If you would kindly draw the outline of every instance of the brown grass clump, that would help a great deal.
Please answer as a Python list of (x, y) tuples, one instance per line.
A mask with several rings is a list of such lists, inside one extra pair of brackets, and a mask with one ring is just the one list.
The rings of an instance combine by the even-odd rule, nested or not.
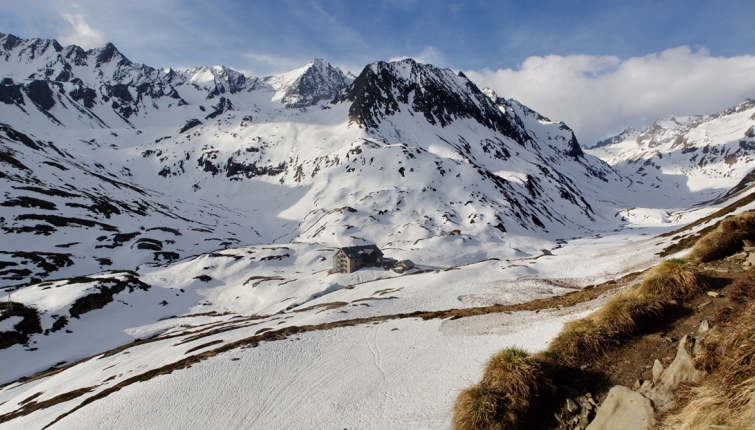
[(607, 329), (591, 318), (585, 318), (567, 323), (562, 331), (553, 341), (545, 354), (548, 357), (553, 360), (569, 363), (580, 361), (586, 357), (597, 357), (603, 355), (609, 347), (616, 343)]
[(670, 306), (670, 300), (688, 300), (703, 292), (705, 284), (699, 271), (684, 259), (670, 259), (662, 262), (650, 271), (641, 284), (627, 289), (610, 300), (600, 309), (586, 318), (570, 322), (554, 340), (546, 353), (550, 357), (569, 364), (597, 358), (623, 338), (633, 334), (645, 323), (661, 317)]
[(683, 259), (674, 258), (674, 259), (665, 260), (649, 271), (640, 288), (644, 293), (653, 295), (662, 300), (686, 300), (694, 297), (703, 292), (705, 285), (698, 270), (689, 264)]
[(741, 278), (736, 280), (729, 289), (729, 297), (732, 302), (741, 305), (746, 305), (755, 302), (755, 279), (747, 277), (748, 278)]
[(693, 397), (686, 407), (677, 414), (666, 417), (664, 426), (689, 430), (719, 428), (752, 428), (755, 421), (755, 302), (745, 306), (739, 306), (729, 326), (715, 328), (703, 342), (703, 353), (698, 360), (700, 365), (711, 372), (704, 385), (692, 389)]
[(453, 429), (476, 430), (496, 429), (495, 415), (499, 397), (496, 392), (495, 394), (485, 383), (481, 382), (473, 386), (462, 391), (457, 398), (454, 409), (453, 424)]
[(690, 255), (696, 262), (707, 262), (722, 258), (741, 250), (743, 240), (755, 240), (755, 212), (749, 211), (722, 220), (717, 229), (702, 238), (697, 242)]
[(461, 392), (456, 400), (452, 425), (455, 430), (489, 430), (526, 428), (528, 415), (535, 409), (536, 404), (545, 393), (553, 389), (550, 379), (546, 375), (541, 362), (523, 351), (515, 348), (509, 348), (498, 353), (489, 360), (481, 381), (477, 384)]
[(636, 332), (642, 324), (649, 320), (655, 319), (663, 314), (666, 308), (666, 304), (654, 295), (644, 292), (641, 286), (634, 286), (617, 295), (597, 311), (588, 317), (568, 323), (561, 332), (554, 340), (545, 354), (554, 359), (570, 364), (594, 359), (602, 355), (610, 348), (619, 343), (620, 339)]
[(502, 429), (523, 428), (528, 419), (541, 405), (538, 398), (552, 383), (543, 370), (546, 362), (572, 364), (594, 360), (616, 345), (624, 338), (635, 333), (646, 323), (663, 315), (671, 305), (670, 300), (687, 300), (703, 291), (702, 280), (698, 271), (684, 260), (672, 259), (663, 262), (650, 271), (642, 283), (631, 287), (616, 295), (599, 310), (588, 317), (568, 323), (546, 351), (536, 357), (530, 357), (521, 350), (509, 349), (500, 352), (489, 361), (481, 382), (461, 392), (455, 404), (453, 428), (457, 430)]

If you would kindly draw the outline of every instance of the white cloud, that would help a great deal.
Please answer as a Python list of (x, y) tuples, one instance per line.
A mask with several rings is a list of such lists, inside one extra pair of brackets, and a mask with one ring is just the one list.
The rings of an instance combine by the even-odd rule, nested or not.
[(67, 13), (62, 13), (61, 17), (71, 25), (57, 38), (62, 45), (76, 44), (85, 49), (88, 49), (103, 46), (107, 41), (104, 34), (101, 30), (93, 28), (87, 23), (81, 14), (72, 15)]
[(442, 64), (443, 60), (441, 52), (432, 46), (426, 46), (421, 52), (416, 55), (410, 56), (395, 56), (390, 58), (389, 61), (399, 61), (408, 58), (412, 58), (416, 61), (420, 63), (431, 64), (438, 66)]
[(748, 55), (733, 57), (713, 57), (704, 48), (694, 51), (685, 45), (645, 56), (622, 60), (612, 56), (593, 56), (587, 55), (530, 57), (516, 70), (509, 69), (470, 71), (464, 73), (481, 87), (489, 86), (502, 96), (516, 99), (554, 120), (562, 120), (574, 129), (582, 144), (592, 144), (598, 140), (619, 132), (628, 126), (643, 127), (655, 120), (670, 114), (711, 114), (735, 105), (748, 97), (755, 98), (755, 57)]
[(266, 75), (284, 73), (304, 66), (309, 60), (305, 60), (251, 52), (247, 52), (241, 56), (251, 62), (252, 68), (241, 71), (247, 76), (260, 76), (260, 73)]

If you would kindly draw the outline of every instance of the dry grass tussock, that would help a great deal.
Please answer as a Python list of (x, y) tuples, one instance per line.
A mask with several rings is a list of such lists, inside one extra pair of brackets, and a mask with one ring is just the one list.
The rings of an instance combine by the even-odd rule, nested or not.
[(617, 295), (602, 308), (585, 318), (568, 323), (557, 337), (553, 341), (544, 355), (553, 360), (571, 364), (578, 362), (591, 361), (602, 355), (610, 348), (618, 344), (621, 339), (636, 332), (644, 322), (658, 318), (667, 310), (668, 304), (660, 300), (655, 296), (643, 293), (638, 286), (634, 286)]
[(755, 212), (749, 211), (722, 220), (717, 228), (712, 232), (697, 241), (690, 255), (693, 260), (697, 262), (707, 262), (722, 258), (741, 250), (743, 241), (746, 240), (755, 241)]
[(752, 300), (755, 296), (755, 280), (749, 278), (737, 281), (730, 292), (732, 300), (737, 304), (727, 322), (713, 329), (708, 337), (702, 341), (704, 354), (696, 360), (696, 366), (703, 368), (710, 373), (705, 383), (692, 389), (692, 397), (686, 407), (676, 414), (665, 417), (663, 427), (693, 430), (704, 429), (739, 429), (752, 428), (755, 421), (755, 304)]
[(700, 272), (684, 259), (670, 259), (662, 262), (648, 272), (642, 283), (628, 288), (615, 296), (600, 309), (588, 317), (568, 323), (559, 335), (554, 340), (545, 354), (551, 358), (570, 364), (595, 359), (626, 336), (636, 333), (643, 324), (659, 318), (672, 306), (672, 300), (682, 301), (690, 299), (703, 292), (704, 284)]
[(674, 259), (665, 260), (649, 271), (641, 285), (640, 286), (641, 294), (651, 295), (662, 300), (688, 300), (703, 292), (705, 285), (698, 270), (683, 259), (674, 258)]
[(553, 386), (545, 371), (541, 362), (535, 357), (531, 357), (524, 351), (514, 348), (509, 348), (498, 353), (490, 359), (480, 382), (460, 393), (455, 404), (453, 420), (453, 428), (459, 430), (489, 430), (522, 428), (527, 424), (529, 414), (536, 402), (547, 393), (553, 390)]

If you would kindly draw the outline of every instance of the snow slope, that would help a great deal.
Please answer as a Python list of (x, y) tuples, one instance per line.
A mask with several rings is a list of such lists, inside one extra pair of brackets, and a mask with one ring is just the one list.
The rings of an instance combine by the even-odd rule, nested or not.
[[(655, 236), (717, 210), (723, 200), (689, 210), (689, 206), (721, 194), (730, 181), (743, 179), (745, 154), (719, 187), (702, 190), (683, 181), (698, 171), (674, 171), (678, 181), (651, 182), (619, 165), (615, 168), (582, 150), (571, 128), (477, 86), (461, 74), (408, 60), (370, 63), (354, 78), (318, 59), (282, 76), (250, 77), (222, 66), (172, 70), (132, 63), (111, 44), (89, 51), (51, 41), (0, 35), (0, 230), (0, 283), (15, 310), (0, 307), (0, 428), (198, 427), (315, 428), (446, 428), (455, 393), (480, 376), (482, 363), (496, 350), (513, 344), (534, 351), (545, 347), (564, 323), (591, 309), (486, 315), (447, 321), (427, 312), (514, 303), (557, 295), (652, 266), (672, 239)], [(364, 269), (351, 274), (328, 274), (337, 247), (376, 242), (388, 257), (411, 260), (417, 267), (401, 274), (381, 269)], [(751, 114), (752, 105), (711, 120), (710, 130), (722, 130), (727, 119), (735, 135)], [(605, 155), (627, 142), (617, 139), (597, 150)], [(689, 134), (697, 118), (674, 121)]]
[[(419, 428), (447, 427), (453, 399), (459, 390), (478, 378), (487, 357), (499, 348), (518, 345), (534, 352), (546, 346), (564, 323), (601, 305), (602, 299), (576, 309), (494, 314), (450, 320), (420, 320), (414, 312), (518, 302), (558, 294), (649, 267), (658, 261), (657, 253), (673, 240), (657, 237), (658, 227), (648, 227), (596, 238), (574, 240), (545, 254), (509, 260), (490, 260), (453, 269), (398, 275), (378, 269), (324, 276), (327, 263), (316, 258), (323, 252), (308, 244), (287, 244), (286, 248), (263, 246), (228, 250), (162, 267), (141, 268), (138, 277), (151, 288), (116, 293), (114, 302), (71, 319), (65, 331), (34, 337), (27, 347), (19, 345), (3, 350), (4, 376), (10, 380), (37, 370), (59, 369), (42, 378), (11, 383), (0, 390), (0, 428), (41, 428), (55, 421), (51, 428), (141, 427), (155, 422), (157, 427), (182, 428), (208, 425), (265, 428), (305, 427), (310, 428), (354, 427), (391, 428), (403, 423)], [(61, 281), (49, 286), (60, 291), (55, 300), (45, 298), (43, 286), (29, 286), (14, 292), (14, 301), (33, 303), (43, 311), (44, 326), (52, 323), (51, 312), (61, 313), (94, 285), (93, 281), (76, 283)], [(57, 404), (23, 416), (8, 415), (22, 411), (21, 401), (35, 395), (33, 402), (50, 401)], [(291, 256), (254, 263), (250, 257)], [(217, 414), (218, 404), (237, 412)], [(103, 274), (99, 278), (113, 278), (118, 274)], [(59, 396), (73, 399), (58, 403)], [(210, 279), (196, 279), (199, 272)]]

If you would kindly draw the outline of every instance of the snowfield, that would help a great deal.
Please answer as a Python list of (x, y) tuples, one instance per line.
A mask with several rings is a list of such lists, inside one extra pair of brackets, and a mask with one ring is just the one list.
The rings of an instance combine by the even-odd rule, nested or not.
[[(479, 377), (486, 359), (502, 348), (516, 346), (534, 352), (544, 349), (566, 322), (586, 315), (604, 302), (606, 296), (566, 309), (488, 313), (493, 305), (512, 305), (560, 295), (645, 270), (657, 263), (664, 248), (717, 221), (713, 218), (673, 237), (660, 235), (681, 228), (751, 194), (749, 170), (755, 148), (755, 104), (751, 100), (713, 117), (668, 117), (642, 132), (629, 131), (585, 153), (568, 125), (545, 118), (520, 103), (480, 89), (462, 74), (409, 60), (370, 63), (353, 79), (321, 59), (279, 76), (251, 77), (221, 66), (174, 70), (132, 63), (111, 44), (88, 51), (51, 40), (25, 40), (0, 33), (0, 301), (0, 429), (191, 428), (448, 428), (455, 395)], [(377, 244), (386, 256), (415, 265), (404, 273), (369, 267), (350, 274), (330, 273), (333, 255), (342, 246)], [(471, 307), (483, 314), (453, 318), (453, 312)], [(752, 201), (734, 212), (754, 208)]]
[[(289, 243), (287, 251), (310, 263), (277, 264), (244, 272), (239, 259), (203, 256), (182, 262), (140, 269), (140, 279), (153, 284), (149, 291), (120, 292), (115, 303), (70, 322), (73, 333), (35, 337), (36, 352), (18, 345), (3, 351), (5, 381), (13, 380), (34, 368), (45, 370), (55, 360), (76, 364), (37, 380), (11, 383), (0, 390), (0, 416), (18, 410), (20, 402), (36, 394), (34, 401), (41, 402), (70, 392), (84, 392), (77, 397), (0, 424), (0, 428), (52, 428), (184, 428), (207, 427), (298, 428), (444, 428), (449, 425), (453, 400), (459, 391), (479, 378), (485, 361), (496, 351), (512, 345), (534, 352), (544, 348), (567, 321), (582, 317), (601, 305), (606, 297), (567, 309), (488, 314), (457, 319), (423, 319), (410, 316), (416, 310), (439, 310), (520, 302), (557, 294), (647, 268), (660, 260), (656, 253), (670, 243), (670, 238), (658, 238), (659, 228), (640, 227), (634, 232), (573, 240), (545, 255), (509, 260), (489, 260), (448, 270), (441, 269), (403, 275), (372, 269), (345, 275), (328, 275), (321, 270), (327, 263), (312, 257), (310, 246)], [(284, 308), (288, 294), (317, 295), (305, 285), (318, 285), (322, 294), (288, 310), (269, 306), (277, 301)], [(272, 331), (294, 329), (280, 339), (249, 341)], [(249, 275), (262, 283), (242, 294), (239, 283)], [(104, 355), (102, 351), (149, 336), (154, 338)], [(223, 250), (226, 255), (261, 252), (261, 247)], [(145, 299), (139, 314), (118, 311)], [(205, 282), (193, 278), (200, 268), (214, 280)], [(148, 304), (164, 297), (171, 304), (150, 309)], [(293, 274), (301, 278), (299, 288), (284, 284)], [(15, 292), (22, 301), (21, 294), (33, 295), (34, 286)], [(50, 309), (60, 309), (61, 303), (49, 303)], [(264, 273), (281, 279), (264, 280)], [(68, 286), (81, 292), (81, 283)], [(138, 324), (151, 319), (159, 321), (146, 325)], [(258, 309), (269, 309), (266, 317)]]
[[(479, 378), (484, 362), (494, 353), (507, 346), (518, 346), (531, 351), (541, 349), (560, 329), (564, 321), (583, 315), (585, 311), (539, 320), (536, 326), (517, 325), (509, 334), (487, 333), (465, 334), (463, 330), (475, 330), (481, 322), (475, 321), (447, 330), (448, 322), (409, 319), (302, 334), (290, 340), (270, 343), (213, 358), (174, 376), (165, 376), (122, 390), (98, 404), (64, 420), (53, 428), (81, 428), (82, 421), (92, 428), (106, 427), (130, 429), (157, 428), (301, 428), (315, 429), (338, 428), (418, 428), (435, 429), (449, 427), (452, 403), (459, 391)], [(491, 323), (498, 326), (507, 324), (501, 320)]]

